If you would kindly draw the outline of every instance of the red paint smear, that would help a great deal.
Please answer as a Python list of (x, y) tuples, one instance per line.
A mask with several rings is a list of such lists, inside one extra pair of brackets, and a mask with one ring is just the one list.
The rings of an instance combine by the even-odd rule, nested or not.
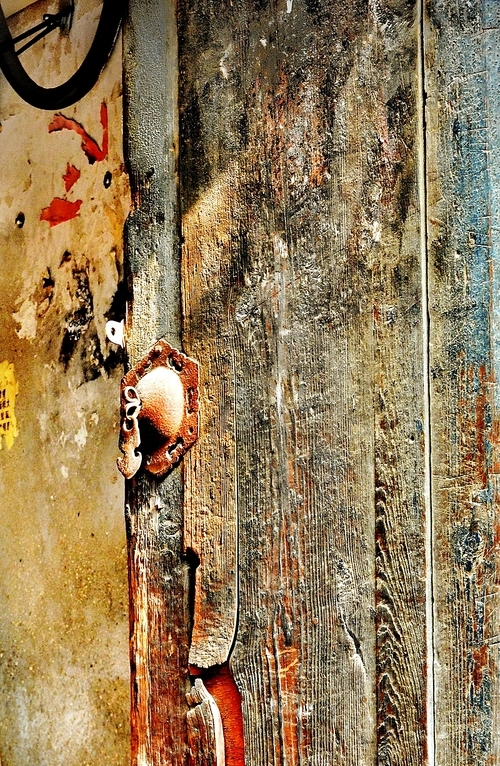
[(67, 167), (66, 172), (62, 177), (64, 181), (65, 185), (66, 192), (69, 192), (73, 185), (77, 182), (81, 175), (80, 171), (73, 165), (67, 163)]
[(40, 217), (40, 220), (44, 221), (48, 221), (51, 227), (72, 219), (78, 216), (80, 208), (82, 204), (82, 200), (77, 200), (73, 202), (60, 198), (54, 198), (48, 207), (42, 209)]
[(189, 667), (189, 672), (190, 676), (195, 677), (202, 677), (204, 670), (194, 665), (189, 664), (191, 665), (187, 666)]
[(219, 709), (221, 715), (225, 742), (225, 766), (245, 766), (243, 722), (240, 695), (227, 664), (217, 669), (214, 673), (202, 679), (206, 689), (213, 697)]
[(81, 146), (82, 150), (88, 158), (89, 164), (102, 161), (107, 157), (108, 151), (108, 112), (106, 102), (101, 103), (100, 119), (103, 130), (102, 150), (95, 140), (90, 136), (82, 125), (76, 121), (66, 117), (60, 113), (55, 115), (48, 128), (49, 133), (55, 132), (66, 129), (75, 132), (82, 140)]

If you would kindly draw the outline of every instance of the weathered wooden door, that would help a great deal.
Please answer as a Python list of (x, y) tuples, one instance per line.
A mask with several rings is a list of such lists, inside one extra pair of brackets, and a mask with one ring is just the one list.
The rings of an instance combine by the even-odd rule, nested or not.
[(500, 764), (500, 733), (497, 475), (499, 422), (497, 408), (500, 166), (499, 3), (494, 0), (428, 0), (426, 7), (416, 0), (260, 0), (220, 3), (209, 0), (131, 0), (125, 36), (127, 150), (134, 205), (126, 231), (129, 282), (128, 347), (130, 365), (136, 364), (161, 336), (200, 363), (201, 434), (181, 465), (161, 483), (140, 472), (127, 487), (133, 686), (133, 764), (301, 765)]

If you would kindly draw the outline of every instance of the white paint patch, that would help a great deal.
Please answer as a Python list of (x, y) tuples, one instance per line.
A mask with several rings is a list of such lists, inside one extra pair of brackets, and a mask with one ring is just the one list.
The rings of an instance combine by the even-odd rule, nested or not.
[(219, 67), (224, 79), (228, 80), (229, 76), (229, 71), (226, 65), (226, 61), (227, 61), (232, 52), (233, 48), (232, 43), (226, 50), (219, 63)]
[(303, 705), (299, 705), (298, 713), (300, 721), (301, 720), (306, 719), (312, 715), (313, 711), (313, 706), (311, 703), (307, 703)]
[(45, 439), (47, 434), (48, 420), (48, 414), (45, 412), (40, 412), (38, 416), (38, 418), (40, 429), (42, 439)]
[(81, 449), (85, 446), (87, 439), (88, 433), (83, 413), (78, 413), (82, 421), (80, 428), (73, 438), (78, 447)]
[(372, 225), (372, 238), (374, 242), (380, 242), (382, 233), (382, 229), (381, 225), (379, 221), (374, 221)]
[(20, 325), (20, 329), (16, 331), (19, 338), (34, 339), (36, 336), (37, 328), (36, 311), (38, 307), (28, 298), (23, 301), (18, 312), (12, 314), (15, 321)]
[(293, 0), (287, 0), (287, 12), (289, 15), (292, 11), (293, 5)]
[[(277, 234), (274, 238), (274, 243), (275, 251), (278, 255), (281, 260), (286, 260), (288, 257), (288, 250), (287, 245)], [(281, 275), (281, 272), (277, 272), (277, 274)]]
[(280, 374), (277, 381), (276, 388), (276, 404), (278, 413), (282, 413), (282, 386), (283, 386), (281, 374)]
[(33, 763), (33, 731), (45, 733), (48, 759), (44, 763), (50, 762), (54, 766), (61, 766), (67, 762), (67, 753), (77, 751), (85, 746), (92, 735), (91, 730), (93, 711), (89, 689), (89, 679), (85, 677), (83, 669), (66, 664), (65, 669), (66, 677), (72, 682), (66, 684), (64, 695), (57, 694), (60, 688), (60, 677), (51, 672), (49, 679), (45, 675), (43, 684), (36, 684), (30, 691), (22, 686), (17, 686), (13, 699), (16, 728), (13, 732), (20, 761), (26, 763)]
[(61, 431), (58, 437), (59, 444), (60, 444), (63, 449), (66, 445), (70, 436), (69, 434), (63, 431)]
[(260, 41), (261, 44), (264, 48), (267, 47), (267, 39), (265, 38), (261, 38)]
[(69, 474), (69, 472), (67, 466), (63, 465), (62, 464), (60, 468), (63, 478), (67, 479)]

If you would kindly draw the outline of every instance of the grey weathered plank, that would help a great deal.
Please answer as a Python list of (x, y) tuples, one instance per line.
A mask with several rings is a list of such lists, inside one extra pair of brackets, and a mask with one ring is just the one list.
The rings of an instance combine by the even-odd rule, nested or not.
[[(377, 608), (377, 719), (379, 764), (421, 764), (427, 761), (428, 746), (432, 747), (432, 731), (428, 731), (427, 704), (427, 666), (426, 583), (428, 561), (426, 557), (426, 526), (430, 521), (427, 467), (428, 412), (426, 397), (426, 294), (422, 287), (425, 254), (421, 236), (421, 201), (423, 197), (419, 174), (424, 148), (419, 76), (420, 8), (418, 2), (413, 8), (402, 6), (392, 10), (387, 28), (394, 31), (376, 53), (375, 66), (382, 76), (387, 93), (383, 118), (387, 127), (386, 149), (371, 166), (371, 177), (382, 202), (377, 211), (382, 233), (373, 268), (376, 346), (374, 365), (375, 423), (375, 477)], [(405, 62), (397, 78), (394, 73), (399, 62)]]
[[(180, 347), (180, 291), (176, 169), (177, 155), (177, 44), (174, 3), (157, 0), (146, 4), (132, 0), (124, 33), (126, 154), (132, 189), (133, 207), (127, 223), (125, 236), (130, 295), (127, 334), (127, 348), (131, 365), (136, 364), (160, 336)], [(191, 624), (190, 603), (190, 569), (183, 552), (183, 490), (181, 469), (177, 469), (162, 483), (141, 474), (128, 483), (126, 499), (131, 615), (132, 711), (132, 763), (137, 766), (185, 766), (188, 749), (187, 727), (188, 655)]]
[[(239, 628), (231, 665), (242, 697), (247, 765), (361, 763), (423, 763), (425, 759), (424, 418), (420, 241), (416, 162), (417, 34), (416, 6), (408, 2), (382, 3), (375, 9), (363, 2), (241, 2), (236, 6), (186, 1), (180, 4), (181, 142), (181, 179), (184, 255), (185, 348), (199, 360), (206, 384), (201, 400), (215, 449), (203, 444), (192, 456), (186, 491), (206, 513), (222, 516), (235, 498), (239, 522), (240, 572)], [(210, 589), (205, 585), (200, 613), (208, 626), (207, 640), (217, 642), (217, 621), (210, 622)], [(221, 437), (215, 420), (223, 413)], [(216, 591), (215, 609), (224, 602)]]
[(185, 547), (195, 552), (199, 562), (196, 574), (192, 639), (189, 658), (191, 665), (206, 668), (222, 664), (228, 660), (236, 629), (237, 611), (237, 522), (235, 458), (234, 381), (231, 339), (223, 307), (219, 285), (224, 264), (224, 251), (229, 245), (228, 229), (232, 228), (230, 212), (222, 207), (231, 183), (231, 177), (224, 176), (208, 199), (193, 205), (183, 219), (183, 236), (182, 285), (184, 312), (183, 332), (186, 349), (191, 356), (200, 361), (200, 387), (202, 394), (199, 440), (185, 457)]
[(442, 765), (500, 764), (500, 704), (498, 638), (500, 631), (499, 619), (498, 422), (499, 314), (498, 310), (499, 262), (498, 246), (499, 218), (499, 44), (500, 4), (479, 0), (467, 4), (430, 0), (427, 4), (426, 62), (429, 230), (429, 273), (431, 326), (432, 462), (433, 479), (436, 688), (436, 759)]

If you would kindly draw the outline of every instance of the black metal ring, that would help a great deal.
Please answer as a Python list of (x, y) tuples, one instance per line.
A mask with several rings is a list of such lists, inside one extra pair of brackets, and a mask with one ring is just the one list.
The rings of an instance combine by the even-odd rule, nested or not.
[(0, 3), (0, 67), (6, 79), (21, 98), (34, 107), (47, 110), (58, 110), (76, 102), (86, 95), (95, 84), (110, 55), (117, 36), (122, 16), (123, 3), (119, 0), (103, 0), (101, 14), (95, 36), (86, 57), (77, 71), (63, 84), (50, 88), (41, 87), (29, 76), (20, 62), (14, 46), (13, 40)]

